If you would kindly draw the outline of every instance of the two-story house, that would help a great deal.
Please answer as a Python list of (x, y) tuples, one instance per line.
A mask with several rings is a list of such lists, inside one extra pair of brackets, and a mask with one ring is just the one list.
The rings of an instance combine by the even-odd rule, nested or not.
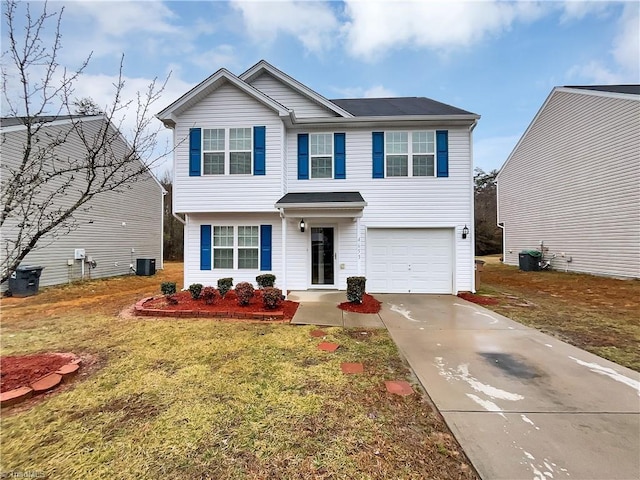
[(253, 283), (260, 273), (274, 273), (281, 290), (345, 289), (347, 276), (366, 276), (368, 292), (454, 293), (474, 290), (472, 132), (480, 116), (424, 97), (329, 100), (262, 60), (238, 77), (222, 68), (159, 113), (158, 118), (175, 133), (173, 211), (185, 215), (184, 284), (214, 285), (222, 276)]

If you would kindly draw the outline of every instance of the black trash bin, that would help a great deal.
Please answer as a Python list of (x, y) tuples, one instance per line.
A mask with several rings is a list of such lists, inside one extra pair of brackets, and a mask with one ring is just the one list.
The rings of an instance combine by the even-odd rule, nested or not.
[(19, 297), (25, 297), (37, 294), (39, 289), (39, 280), (44, 267), (31, 265), (26, 265), (24, 266), (18, 266), (16, 270), (9, 279), (9, 290), (12, 296)]
[(542, 255), (540, 251), (534, 250), (524, 250), (519, 253), (519, 266), (520, 270), (525, 271), (537, 271), (540, 269), (539, 265)]
[(136, 275), (141, 276), (150, 276), (155, 275), (156, 271), (156, 266), (155, 268), (156, 260), (154, 259), (150, 259), (138, 258), (136, 265)]

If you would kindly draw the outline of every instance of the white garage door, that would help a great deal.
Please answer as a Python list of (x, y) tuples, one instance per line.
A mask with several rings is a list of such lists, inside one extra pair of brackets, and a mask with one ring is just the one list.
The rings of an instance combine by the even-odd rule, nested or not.
[(453, 290), (453, 229), (367, 229), (367, 290), (373, 293), (441, 293), (450, 294)]

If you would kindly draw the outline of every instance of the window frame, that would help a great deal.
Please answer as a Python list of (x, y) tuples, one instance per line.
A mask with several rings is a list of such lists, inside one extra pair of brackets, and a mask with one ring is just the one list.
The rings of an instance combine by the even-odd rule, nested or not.
[[(437, 155), (436, 130), (393, 130), (384, 132), (384, 172), (385, 178), (433, 178), (437, 177)], [(407, 156), (407, 175), (389, 175), (389, 163), (388, 161), (389, 157), (396, 157), (399, 156)], [(414, 157), (423, 157), (427, 157), (432, 156), (432, 175), (414, 175)], [(395, 134), (406, 134), (406, 152), (388, 152), (388, 146), (398, 142), (391, 142), (389, 137)], [(423, 152), (414, 152), (414, 134), (427, 134), (426, 138), (427, 150), (431, 147), (431, 151)], [(425, 168), (428, 173), (428, 160)]]
[[(234, 126), (232, 127), (202, 127), (201, 144), (201, 171), (203, 176), (215, 176), (219, 177), (226, 176), (249, 176), (253, 174), (255, 160), (254, 129), (250, 126)], [(205, 173), (205, 164), (204, 160), (207, 153), (223, 153), (224, 159), (223, 173)], [(250, 160), (249, 170), (248, 173), (231, 173), (231, 153), (248, 153)], [(224, 145), (224, 150), (205, 150), (205, 131), (215, 130), (222, 131), (224, 135), (223, 141)], [(249, 130), (249, 149), (231, 149), (231, 130)]]
[[(260, 225), (254, 224), (236, 224), (218, 225), (212, 224), (211, 248), (212, 250), (212, 270), (239, 270), (243, 271), (252, 270), (259, 271), (261, 258), (261, 232)], [(233, 236), (232, 245), (219, 246), (215, 246), (216, 230), (220, 228), (231, 228)], [(215, 250), (230, 250), (232, 253), (232, 267), (217, 267), (215, 259)], [(240, 250), (255, 250), (257, 253), (255, 266), (249, 267), (240, 267)], [(257, 232), (255, 245), (248, 246), (244, 245), (240, 245), (240, 230), (249, 228)], [(255, 238), (252, 234), (250, 238)]]
[[(309, 179), (326, 180), (335, 178), (335, 142), (334, 133), (324, 132), (319, 132), (311, 133), (310, 131), (308, 142), (309, 170)], [(315, 136), (327, 136), (330, 140), (330, 154), (312, 154), (312, 138)], [(313, 161), (314, 158), (325, 158), (330, 157), (331, 167), (330, 176), (314, 176)]]

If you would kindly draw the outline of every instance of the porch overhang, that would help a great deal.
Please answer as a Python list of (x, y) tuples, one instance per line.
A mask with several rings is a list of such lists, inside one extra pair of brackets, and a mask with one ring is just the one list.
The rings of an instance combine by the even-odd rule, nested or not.
[(327, 217), (356, 218), (362, 217), (363, 210), (367, 203), (359, 192), (304, 192), (302, 193), (289, 193), (285, 195), (275, 203), (275, 207), (280, 211), (283, 218), (300, 217), (314, 218)]

